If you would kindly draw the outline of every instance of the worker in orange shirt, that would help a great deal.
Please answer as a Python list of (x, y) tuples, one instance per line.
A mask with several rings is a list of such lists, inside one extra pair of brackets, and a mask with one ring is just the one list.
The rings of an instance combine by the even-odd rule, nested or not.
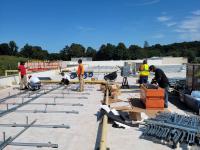
[(84, 78), (83, 80), (84, 72), (84, 67), (82, 63), (82, 59), (79, 59), (78, 62), (79, 66), (78, 64), (78, 68), (77, 73), (80, 85), (80, 92), (84, 91)]

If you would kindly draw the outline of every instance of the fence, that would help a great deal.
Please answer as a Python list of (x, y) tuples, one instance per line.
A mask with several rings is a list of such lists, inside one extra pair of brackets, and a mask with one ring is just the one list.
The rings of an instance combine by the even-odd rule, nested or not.
[(27, 69), (27, 70), (32, 72), (45, 71), (49, 70), (60, 69), (61, 67), (61, 62), (59, 61), (28, 61), (28, 63), (27, 61), (25, 65)]

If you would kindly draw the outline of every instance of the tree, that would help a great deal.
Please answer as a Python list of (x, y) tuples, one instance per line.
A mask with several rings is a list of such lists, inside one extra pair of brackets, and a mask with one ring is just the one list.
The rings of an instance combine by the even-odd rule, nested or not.
[(69, 48), (69, 56), (70, 58), (75, 57), (84, 57), (85, 55), (85, 48), (80, 44), (78, 44), (72, 43), (70, 47)]
[(124, 52), (126, 51), (126, 47), (124, 43), (121, 42), (119, 43), (118, 44), (114, 51), (114, 59), (117, 60), (122, 60), (124, 57)]
[(60, 51), (59, 55), (60, 53), (60, 57), (61, 59), (67, 61), (65, 60), (70, 60), (70, 53), (69, 55), (70, 49), (68, 45), (67, 45)]
[(42, 48), (38, 46), (33, 46), (32, 49), (32, 54), (33, 52), (32, 58), (42, 60), (47, 60), (48, 56), (48, 51), (46, 50), (42, 50)]
[(59, 53), (50, 53), (48, 56), (48, 60), (61, 60), (60, 55)]
[(144, 48), (148, 48), (149, 47), (149, 43), (146, 41), (144, 41)]
[(131, 58), (129, 58), (134, 60), (138, 58), (138, 56), (137, 52), (142, 49), (140, 48), (142, 47), (140, 47), (136, 45), (130, 45), (128, 49), (129, 55)]
[(28, 44), (27, 44), (22, 48), (21, 49), (20, 54), (24, 57), (28, 58), (32, 58), (33, 53), (32, 48), (32, 46)]
[(7, 43), (3, 43), (1, 44), (0, 45), (0, 55), (11, 55), (11, 51), (9, 45)]
[(84, 54), (88, 57), (92, 57), (93, 60), (97, 59), (96, 58), (96, 52), (97, 54), (96, 50), (91, 47), (88, 47), (86, 51), (86, 54)]
[(11, 51), (11, 55), (17, 55), (18, 51), (18, 48), (15, 42), (16, 41), (10, 41), (9, 43), (9, 47)]
[(97, 56), (98, 60), (112, 60), (113, 59), (113, 55), (115, 48), (115, 46), (109, 43), (106, 44), (108, 45), (103, 45), (105, 44), (101, 45), (101, 46), (98, 52), (97, 51)]
[(45, 60), (48, 58), (48, 52), (47, 50), (43, 50), (42, 47), (38, 46), (33, 46), (26, 44), (21, 50), (20, 52), (21, 56), (28, 58), (32, 58), (36, 59)]

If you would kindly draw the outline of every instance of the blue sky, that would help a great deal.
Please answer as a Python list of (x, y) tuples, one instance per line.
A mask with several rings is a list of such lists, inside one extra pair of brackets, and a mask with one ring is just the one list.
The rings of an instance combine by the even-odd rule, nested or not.
[(166, 44), (185, 41), (200, 40), (200, 0), (0, 0), (0, 19), (0, 43), (14, 40), (20, 48), (27, 43), (34, 45), (39, 45), (51, 52), (56, 52), (62, 49), (65, 45), (69, 45), (72, 43), (80, 43), (86, 47), (91, 46), (97, 49), (103, 44), (109, 43), (116, 44), (120, 42), (124, 42), (128, 46), (132, 44), (143, 46), (144, 41), (147, 40), (151, 46), (152, 45), (157, 43)]

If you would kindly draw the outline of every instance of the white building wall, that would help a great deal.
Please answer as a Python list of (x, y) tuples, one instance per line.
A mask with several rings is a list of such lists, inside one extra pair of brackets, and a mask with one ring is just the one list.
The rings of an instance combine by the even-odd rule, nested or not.
[(183, 57), (163, 57), (162, 60), (163, 62), (161, 63), (166, 64), (183, 64), (188, 63), (188, 59)]

